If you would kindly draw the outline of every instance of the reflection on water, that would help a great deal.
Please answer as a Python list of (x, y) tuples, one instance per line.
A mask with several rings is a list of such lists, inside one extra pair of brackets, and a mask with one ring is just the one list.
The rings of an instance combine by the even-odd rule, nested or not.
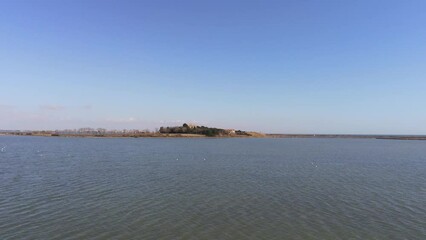
[(0, 239), (197, 239), (426, 239), (426, 141), (396, 141), (364, 139), (109, 139), (75, 138), (10, 137), (2, 136), (0, 140), (0, 204)]

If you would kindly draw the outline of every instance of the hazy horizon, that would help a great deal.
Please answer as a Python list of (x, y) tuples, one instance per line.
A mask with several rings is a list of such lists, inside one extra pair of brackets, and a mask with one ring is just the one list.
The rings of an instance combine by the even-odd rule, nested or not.
[(272, 133), (328, 134), (399, 134), (426, 135), (426, 113), (423, 109), (426, 101), (426, 1), (152, 1), (102, 1), (4, 0), (0, 5), (0, 130), (44, 130), (69, 129), (85, 127), (115, 129), (148, 129), (192, 123), (206, 126)]

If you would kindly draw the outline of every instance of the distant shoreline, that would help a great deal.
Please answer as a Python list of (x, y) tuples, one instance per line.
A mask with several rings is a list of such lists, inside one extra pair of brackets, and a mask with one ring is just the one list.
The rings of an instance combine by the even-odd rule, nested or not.
[(268, 137), (273, 138), (341, 138), (362, 139), (371, 139), (392, 140), (426, 140), (426, 135), (366, 135), (346, 134), (266, 134)]
[(5, 133), (0, 133), (0, 136), (30, 136), (53, 137), (65, 137), (88, 138), (335, 138), (358, 139), (369, 139), (392, 140), (426, 140), (426, 135), (366, 135), (344, 134), (263, 134), (249, 135), (247, 136), (241, 135), (219, 136), (211, 137), (199, 134), (174, 134), (152, 133), (130, 134), (107, 134), (103, 135), (93, 134), (39, 134), (16, 132), (9, 132)]

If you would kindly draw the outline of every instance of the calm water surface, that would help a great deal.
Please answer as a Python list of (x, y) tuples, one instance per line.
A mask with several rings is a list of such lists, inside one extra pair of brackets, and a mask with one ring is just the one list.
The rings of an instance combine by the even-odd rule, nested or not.
[(109, 139), (21, 137), (0, 136), (0, 149), (5, 147), (0, 153), (0, 239), (426, 239), (426, 141), (417, 141), (340, 139)]

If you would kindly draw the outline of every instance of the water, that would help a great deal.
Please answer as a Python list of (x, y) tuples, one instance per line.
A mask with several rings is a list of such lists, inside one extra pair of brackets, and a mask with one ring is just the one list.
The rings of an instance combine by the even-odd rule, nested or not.
[(133, 139), (60, 138), (38, 137), (20, 137), (0, 136), (0, 148), (6, 146), (0, 155), (0, 239), (411, 239), (426, 239), (426, 141), (409, 141), (362, 139)]

